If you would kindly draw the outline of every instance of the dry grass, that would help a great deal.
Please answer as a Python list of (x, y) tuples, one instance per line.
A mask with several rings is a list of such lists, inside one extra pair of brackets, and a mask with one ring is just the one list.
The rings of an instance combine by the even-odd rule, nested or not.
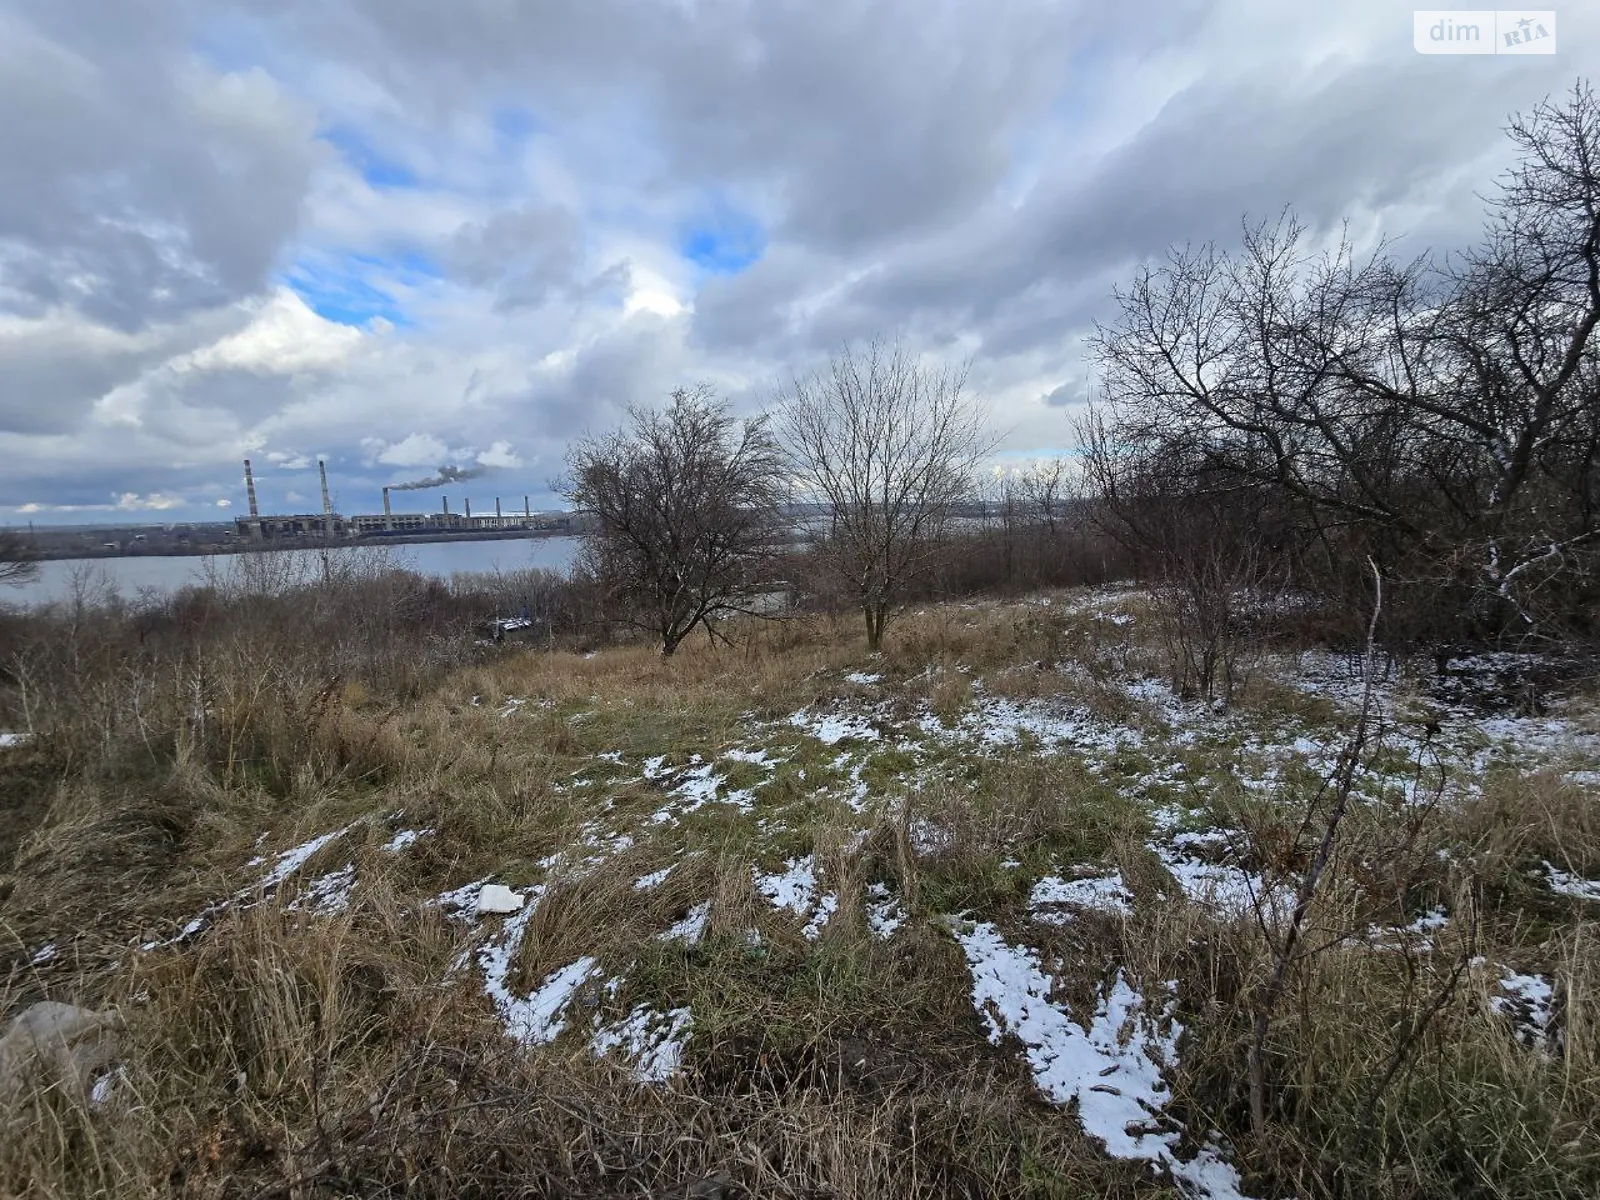
[[(1251, 1134), (1241, 1080), (1252, 1005), (1271, 962), (1258, 925), (1188, 902), (1152, 849), (1149, 807), (1130, 790), (1149, 762), (1098, 765), (1027, 742), (982, 757), (884, 740), (851, 751), (874, 807), (860, 814), (831, 796), (850, 782), (838, 748), (804, 740), (787, 722), (800, 709), (962, 718), (982, 697), (1066, 703), (1153, 742), (1171, 732), (1117, 681), (1150, 669), (1160, 651), (1139, 638), (1137, 598), (1051, 596), (1052, 604), (931, 606), (892, 625), (884, 654), (867, 660), (854, 618), (758, 623), (731, 649), (693, 638), (668, 662), (649, 647), (493, 656), (403, 682), (279, 672), (263, 692), (241, 656), (217, 666), (203, 723), (166, 697), (105, 735), (78, 719), (0, 764), (0, 781), (28, 779), (25, 809), (0, 844), (0, 1013), (49, 997), (122, 1013), (121, 1067), (103, 1104), (44, 1087), (0, 1119), (0, 1194), (54, 1196), (1150, 1197), (1173, 1194), (1142, 1164), (1109, 1160), (1072, 1118), (1044, 1104), (1015, 1045), (991, 1045), (970, 1000), (970, 972), (942, 919), (977, 912), (1041, 954), (1076, 1012), (1118, 967), (1153, 996), (1174, 980), (1183, 1040), (1172, 1109), (1195, 1130), (1223, 1130), (1256, 1193), (1336, 1197), (1579, 1196), (1600, 1187), (1600, 973), (1594, 910), (1539, 889), (1529, 872), (1546, 861), (1593, 879), (1600, 864), (1600, 825), (1587, 792), (1555, 775), (1499, 770), (1476, 801), (1415, 817), (1374, 803), (1356, 816), (1312, 923), (1329, 944), (1296, 969), (1292, 999), (1272, 1026), (1270, 1125)], [(452, 920), (431, 898), (486, 875), (537, 896), (507, 982), (521, 995), (584, 955), (599, 963), (566, 1034), (534, 1050), (508, 1040), (472, 957), (504, 924)], [(1225, 786), (1235, 746), (1188, 745), (1190, 787), (1239, 835), (1246, 866), (1288, 873), (1301, 861), (1296, 785), (1264, 797)], [(681, 1072), (648, 1086), (590, 1049), (585, 1030), (642, 1006), (694, 1014)], [(771, 765), (719, 766), (763, 797), (753, 815), (714, 805), (655, 824), (665, 785), (638, 765), (658, 758), (671, 779), (757, 737)], [(1133, 895), (1132, 915), (1040, 925), (1028, 913), (1028, 888), (1043, 874), (1079, 866), (1119, 871)], [(1491, 1004), (1500, 970), (1541, 971), (1556, 985), (1560, 1048), (1521, 1046)], [(838, 908), (817, 936), (757, 893), (752, 878), (806, 855)], [(1352, 937), (1386, 913), (1407, 920), (1436, 904), (1477, 918), (1384, 950)], [(1332, 722), (1327, 705), (1254, 678), (1238, 704), (1264, 721)], [(263, 868), (244, 866), (346, 826), (275, 893), (253, 891)], [(888, 941), (868, 928), (868, 887), (886, 883), (908, 917)], [(351, 864), (357, 883), (343, 912), (313, 913), (314, 880)], [(1384, 1088), (1386, 1064), (1465, 956), (1482, 958), (1450, 985)], [(694, 946), (659, 935), (709, 900), (705, 938)], [(218, 899), (237, 896), (192, 934), (157, 948)], [(401, 854), (385, 848), (400, 829), (431, 831)], [(596, 847), (599, 821), (631, 838)], [(635, 882), (670, 866), (659, 887)]]

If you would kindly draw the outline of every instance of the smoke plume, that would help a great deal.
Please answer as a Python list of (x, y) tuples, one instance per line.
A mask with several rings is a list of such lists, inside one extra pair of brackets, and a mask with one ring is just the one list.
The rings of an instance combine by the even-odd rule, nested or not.
[(487, 473), (488, 468), (484, 466), (460, 467), (444, 465), (439, 467), (435, 475), (417, 480), (391, 485), (390, 491), (425, 490), (474, 479)]

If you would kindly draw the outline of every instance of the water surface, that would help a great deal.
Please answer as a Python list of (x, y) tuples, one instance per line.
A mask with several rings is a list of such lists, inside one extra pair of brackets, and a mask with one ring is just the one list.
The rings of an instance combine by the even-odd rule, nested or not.
[[(91, 595), (110, 589), (128, 599), (170, 593), (184, 586), (202, 584), (210, 573), (226, 573), (238, 555), (196, 555), (47, 560), (40, 563), (37, 578), (19, 587), (0, 587), (0, 605), (26, 607), (69, 598), (79, 587)], [(397, 565), (440, 579), (456, 574), (510, 571), (534, 567), (565, 572), (570, 568), (580, 539), (569, 537), (535, 538), (407, 544), (384, 548)], [(333, 548), (334, 557), (372, 551), (365, 546)]]

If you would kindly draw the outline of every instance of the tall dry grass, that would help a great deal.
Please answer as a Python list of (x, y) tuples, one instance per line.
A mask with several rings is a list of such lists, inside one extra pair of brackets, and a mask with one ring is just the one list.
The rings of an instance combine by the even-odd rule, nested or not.
[[(728, 744), (745, 725), (839, 698), (846, 669), (884, 674), (888, 705), (960, 715), (979, 687), (1017, 699), (1064, 694), (1110, 719), (1146, 722), (1115, 680), (1161, 663), (1162, 647), (1108, 618), (1139, 600), (931, 606), (903, 612), (879, 658), (866, 662), (852, 615), (752, 623), (732, 648), (693, 638), (669, 664), (643, 644), (581, 655), (478, 648), (468, 630), (390, 615), (349, 633), (334, 602), (296, 634), (255, 618), (296, 608), (269, 595), (172, 610), (133, 653), (127, 615), (80, 613), (54, 665), (76, 690), (33, 694), (39, 739), (0, 762), (4, 780), (30, 779), (31, 814), (0, 861), (0, 1013), (48, 996), (121, 1013), (122, 1069), (101, 1103), (43, 1088), (0, 1118), (0, 1193), (33, 1196), (1143, 1196), (1169, 1195), (1142, 1165), (1108, 1160), (1068, 1115), (1043, 1105), (1015, 1045), (991, 1046), (971, 1005), (968, 968), (940, 922), (971, 909), (1040, 951), (1073, 1003), (1088, 1002), (1119, 966), (1154, 997), (1175, 981), (1181, 1040), (1173, 1110), (1194, 1129), (1223, 1130), (1255, 1194), (1332, 1197), (1581, 1196), (1600, 1181), (1597, 958), (1594, 913), (1534, 885), (1543, 861), (1579, 872), (1600, 867), (1600, 843), (1588, 794), (1553, 775), (1495, 774), (1474, 804), (1434, 807), (1421, 827), (1404, 809), (1361, 805), (1312, 915), (1323, 948), (1300, 963), (1267, 1045), (1271, 1084), (1265, 1130), (1251, 1132), (1243, 1079), (1252, 1007), (1273, 960), (1258, 923), (1187, 903), (1148, 846), (1148, 814), (1081, 761), (1023, 751), (986, 762), (941, 761), (862, 835), (836, 820), (784, 832), (784, 845), (810, 854), (840, 910), (814, 943), (751, 888), (774, 852), (731, 824), (638, 843), (600, 864), (540, 866), (570, 844), (596, 805), (571, 780), (599, 751), (686, 756)], [(476, 934), (423, 901), (486, 874), (548, 889), (513, 963), (518, 988), (588, 954), (620, 989), (589, 988), (578, 1001), (583, 1020), (620, 1017), (634, 1003), (689, 1007), (696, 1023), (681, 1075), (666, 1087), (641, 1086), (574, 1036), (532, 1053), (510, 1043), (469, 962)], [(300, 881), (354, 863), (358, 884), (346, 912), (320, 916), (293, 909), (304, 883), (215, 912), (197, 933), (167, 945), (193, 916), (259, 878), (239, 864), (347, 825), (354, 828), (307, 864)], [(1117, 865), (1135, 895), (1134, 915), (1046, 928), (1027, 919), (1028, 883), (1055, 863)], [(1220, 801), (1254, 869), (1295, 868), (1300, 790)], [(1546, 972), (1557, 986), (1561, 1044), (1526, 1046), (1491, 1005), (1501, 968)], [(1438, 903), (1453, 917), (1441, 931), (1379, 950), (1352, 935), (1390, 917), (1401, 924)], [(866, 929), (861, 900), (871, 883), (889, 884), (912, 918), (891, 942)], [(693, 949), (656, 940), (690, 906), (711, 899), (708, 939)], [(402, 857), (381, 848), (398, 827), (435, 830)], [(632, 881), (675, 861), (662, 888), (641, 894)], [(1272, 708), (1283, 699), (1265, 688), (1242, 702)], [(46, 940), (62, 947), (56, 960), (30, 963)], [(619, 786), (616, 804), (654, 803)]]

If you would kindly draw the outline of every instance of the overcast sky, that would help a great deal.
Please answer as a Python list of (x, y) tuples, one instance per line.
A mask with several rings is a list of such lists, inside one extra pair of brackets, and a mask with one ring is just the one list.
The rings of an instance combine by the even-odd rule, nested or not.
[[(1083, 339), (1118, 281), (1173, 242), (1235, 239), (1241, 218), (1294, 206), (1316, 228), (1401, 236), (1407, 250), (1462, 244), (1479, 228), (1483, 196), (1506, 160), (1506, 116), (1600, 71), (1600, 4), (1558, 9), (1558, 53), (1547, 56), (1418, 56), (1412, 46), (1412, 7), (1384, 0), (1064, 3), (1023, 0), (0, 0), (0, 521), (218, 519), (243, 510), (240, 459), (252, 457), (267, 510), (317, 508), (315, 458), (323, 455), (342, 511), (374, 511), (379, 488), (454, 466), (491, 468), (451, 499), (549, 498), (567, 438), (613, 425), (629, 403), (659, 403), (672, 387), (707, 380), (745, 409), (849, 339), (898, 335), (923, 353), (968, 358), (1012, 463), (1071, 447), (1070, 414), (1095, 387), (1083, 361)], [(433, 507), (437, 491), (406, 496), (407, 507)]]

